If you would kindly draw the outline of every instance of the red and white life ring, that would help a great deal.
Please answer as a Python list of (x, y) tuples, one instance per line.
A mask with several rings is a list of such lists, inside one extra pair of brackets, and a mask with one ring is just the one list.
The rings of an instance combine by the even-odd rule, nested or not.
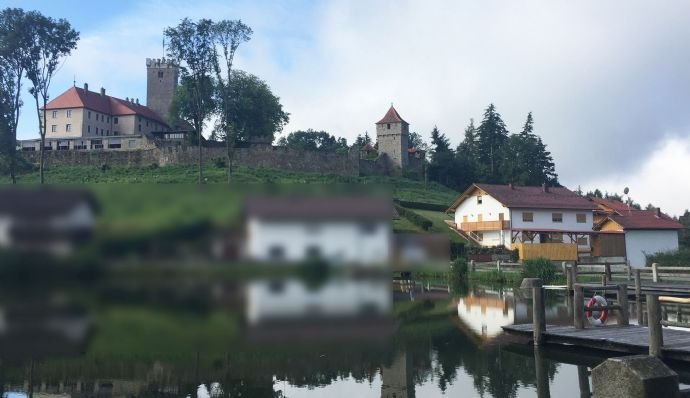
[(605, 309), (600, 311), (596, 310), (595, 311), (589, 310), (590, 307), (595, 306), (603, 307), (607, 306), (607, 302), (605, 298), (598, 295), (594, 295), (589, 301), (587, 305), (587, 309), (586, 314), (589, 322), (593, 325), (599, 326), (605, 324), (608, 316), (608, 310)]

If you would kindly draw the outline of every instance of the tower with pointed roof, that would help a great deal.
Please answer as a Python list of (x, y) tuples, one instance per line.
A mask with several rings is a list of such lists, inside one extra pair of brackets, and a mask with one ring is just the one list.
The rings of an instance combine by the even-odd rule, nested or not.
[(392, 104), (383, 118), (376, 123), (377, 141), (379, 154), (386, 154), (395, 166), (405, 170), (408, 164), (409, 123), (403, 120)]

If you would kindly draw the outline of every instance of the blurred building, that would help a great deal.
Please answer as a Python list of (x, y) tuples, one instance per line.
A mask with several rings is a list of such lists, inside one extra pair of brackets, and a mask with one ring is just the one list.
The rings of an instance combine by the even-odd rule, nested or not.
[(295, 263), (314, 258), (322, 259), (333, 265), (385, 265), (390, 262), (392, 254), (392, 237), (391, 220), (395, 213), (391, 200), (385, 197), (365, 196), (341, 196), (337, 197), (317, 196), (288, 196), (268, 197), (252, 197), (246, 202), (245, 211), (246, 223), (244, 253), (247, 258), (254, 261), (280, 263)]
[(91, 194), (85, 191), (48, 188), (40, 189), (0, 189), (0, 248), (24, 251), (46, 252), (53, 254), (66, 254), (72, 251), (77, 244), (89, 238), (95, 221), (96, 203)]

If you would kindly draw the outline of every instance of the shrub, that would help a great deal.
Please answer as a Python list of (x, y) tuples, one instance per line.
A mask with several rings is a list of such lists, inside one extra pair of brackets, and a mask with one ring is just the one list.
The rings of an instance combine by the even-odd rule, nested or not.
[(674, 251), (660, 252), (646, 255), (646, 265), (650, 267), (652, 263), (657, 263), (661, 266), (690, 266), (690, 249), (684, 248)]
[(469, 269), (466, 259), (461, 257), (457, 257), (453, 262), (450, 267), (450, 272), (453, 279), (459, 279), (466, 280), (468, 275)]
[(466, 247), (465, 243), (461, 242), (456, 242), (450, 241), (450, 258), (453, 260), (462, 257), (464, 258), (466, 253)]
[(421, 228), (427, 232), (433, 225), (432, 221), (424, 217), (413, 211), (397, 205), (395, 207), (399, 215), (407, 219), (415, 225)]
[(525, 261), (522, 276), (526, 278), (540, 278), (545, 283), (549, 283), (553, 282), (556, 278), (556, 272), (555, 268), (550, 260), (546, 258), (541, 257), (534, 259)]
[(106, 163), (102, 163), (100, 167), (101, 172), (105, 173), (106, 171), (110, 170), (111, 167)]
[(224, 158), (220, 157), (215, 157), (217, 158), (213, 158), (212, 161), (215, 167), (220, 169), (224, 169), (226, 166), (226, 162)]
[(432, 211), (445, 212), (447, 209), (447, 205), (443, 205), (431, 203), (427, 203), (411, 201), (399, 200), (395, 201), (401, 206), (408, 208), (423, 210), (428, 210)]

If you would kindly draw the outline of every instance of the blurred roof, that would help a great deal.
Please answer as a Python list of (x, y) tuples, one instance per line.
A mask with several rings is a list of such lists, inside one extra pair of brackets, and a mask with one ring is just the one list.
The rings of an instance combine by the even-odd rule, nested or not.
[(613, 221), (619, 225), (625, 230), (661, 230), (665, 229), (670, 230), (675, 230), (684, 228), (682, 224), (679, 223), (669, 216), (659, 211), (651, 210), (632, 210), (620, 213), (609, 215), (608, 219)]
[(68, 189), (46, 188), (31, 189), (23, 188), (4, 188), (0, 190), (0, 216), (7, 216), (28, 219), (32, 218), (37, 219), (46, 218), (66, 213), (72, 210), (77, 206), (83, 203), (87, 203), (93, 210), (97, 210), (96, 201), (89, 192), (82, 190)]
[(607, 212), (615, 212), (620, 214), (623, 212), (627, 212), (631, 209), (627, 204), (620, 201), (601, 198), (595, 197), (589, 197), (589, 200), (597, 204), (600, 209)]
[(343, 220), (389, 220), (398, 217), (391, 200), (385, 197), (367, 196), (282, 196), (268, 197), (264, 196), (250, 198), (246, 201), (245, 212), (247, 216), (262, 219), (315, 220), (334, 219)]

